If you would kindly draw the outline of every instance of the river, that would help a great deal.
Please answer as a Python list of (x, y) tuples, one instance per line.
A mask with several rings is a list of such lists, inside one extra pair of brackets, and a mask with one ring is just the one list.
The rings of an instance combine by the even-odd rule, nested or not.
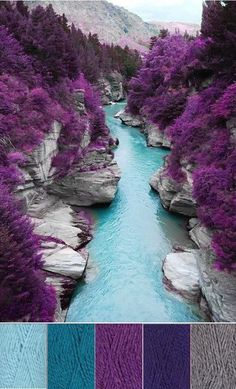
[(162, 273), (161, 269), (163, 260), (174, 244), (188, 244), (188, 235), (184, 226), (186, 220), (180, 216), (168, 213), (161, 205), (158, 195), (150, 189), (149, 180), (152, 175), (163, 163), (163, 158), (168, 152), (162, 149), (146, 147), (145, 137), (136, 129), (123, 126), (120, 121), (114, 118), (114, 114), (124, 107), (124, 103), (105, 107), (107, 124), (113, 136), (118, 138), (120, 143), (115, 152), (115, 158), (122, 172), (116, 197), (110, 206), (106, 207), (93, 208), (92, 212), (95, 222), (95, 229), (94, 238), (89, 245), (90, 259), (86, 279), (80, 283), (75, 293), (70, 306), (67, 317), (67, 322), (193, 322), (202, 320), (195, 308), (176, 298), (166, 291), (162, 282)]

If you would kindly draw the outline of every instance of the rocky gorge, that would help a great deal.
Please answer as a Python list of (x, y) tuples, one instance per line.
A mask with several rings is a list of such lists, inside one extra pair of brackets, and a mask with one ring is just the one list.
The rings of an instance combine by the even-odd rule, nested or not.
[[(211, 244), (213, 231), (203, 226), (197, 216), (197, 211), (196, 202), (192, 194), (193, 186), (192, 174), (193, 170), (191, 166), (182, 161), (182, 169), (184, 170), (186, 179), (180, 184), (170, 177), (168, 173), (168, 165), (165, 158), (162, 166), (150, 179), (150, 187), (159, 194), (163, 207), (170, 212), (186, 216), (189, 220), (187, 227), (192, 244), (192, 248), (182, 246), (174, 247), (172, 252), (165, 257), (162, 267), (163, 271), (163, 283), (168, 291), (191, 303), (197, 304), (205, 319), (220, 322), (231, 322), (236, 320), (236, 274), (233, 272), (226, 272), (218, 271), (213, 265), (215, 257)], [(146, 119), (139, 115), (136, 116), (129, 113), (126, 108), (115, 115), (127, 126), (136, 127), (145, 134), (148, 146), (155, 147), (169, 147), (171, 150), (171, 144), (166, 135), (156, 125), (148, 124)], [(232, 137), (235, 133), (234, 125), (235, 121), (231, 119), (227, 123), (227, 127), (231, 129)]]
[[(120, 172), (118, 166), (113, 158), (112, 146), (98, 146), (92, 142), (89, 133), (85, 133), (81, 143), (85, 157), (73, 167), (71, 171), (63, 177), (59, 178), (52, 163), (54, 157), (58, 152), (58, 140), (63, 126), (58, 122), (54, 122), (50, 131), (40, 145), (30, 156), (21, 171), (24, 177), (24, 183), (17, 187), (16, 194), (21, 201), (22, 207), (35, 226), (34, 233), (42, 239), (41, 249), (43, 254), (43, 270), (46, 274), (46, 282), (55, 288), (57, 297), (57, 307), (55, 317), (55, 321), (64, 321), (70, 300), (79, 280), (84, 277), (89, 258), (89, 254), (86, 245), (92, 238), (93, 220), (83, 207), (99, 204), (106, 204), (111, 202), (115, 195), (120, 177)], [(84, 90), (78, 90), (75, 97), (77, 102), (77, 110), (82, 114), (86, 113), (84, 102)]]

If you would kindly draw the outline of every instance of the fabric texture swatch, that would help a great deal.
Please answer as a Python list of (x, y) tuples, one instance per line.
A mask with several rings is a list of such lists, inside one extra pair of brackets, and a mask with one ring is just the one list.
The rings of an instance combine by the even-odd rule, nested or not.
[(175, 325), (169, 324), (167, 325), (160, 324), (156, 325), (144, 325), (144, 389), (190, 389), (190, 329), (189, 325)]
[(94, 389), (94, 325), (62, 324), (48, 325), (48, 389)]
[(236, 326), (233, 324), (203, 324), (201, 325), (191, 325), (191, 377), (192, 389), (236, 389)]
[(111, 325), (104, 324), (100, 325), (96, 325), (96, 389), (142, 389), (142, 325), (127, 324), (113, 324)]
[(0, 324), (0, 343), (1, 347), (0, 358), (0, 388), (46, 388), (46, 325), (34, 324)]

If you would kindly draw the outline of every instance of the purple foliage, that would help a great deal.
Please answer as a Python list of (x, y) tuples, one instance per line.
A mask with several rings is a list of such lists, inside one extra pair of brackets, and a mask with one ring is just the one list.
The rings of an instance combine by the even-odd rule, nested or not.
[(56, 304), (56, 300), (54, 290), (49, 286), (45, 284), (45, 277), (42, 270), (42, 259), (40, 253), (40, 246), (38, 238), (33, 234), (33, 227), (28, 218), (22, 215), (17, 201), (13, 199), (6, 186), (0, 184), (0, 265), (1, 281), (0, 285), (1, 317), (1, 321), (22, 321), (45, 322), (53, 320)]
[[(0, 295), (1, 305), (0, 312), (2, 321), (52, 321), (56, 306), (55, 291), (45, 283), (45, 278), (42, 270), (42, 259), (39, 253), (41, 238), (34, 235), (32, 226), (29, 219), (23, 215), (18, 202), (14, 198), (14, 192), (19, 184), (24, 183), (20, 168), (27, 164), (29, 154), (39, 146), (51, 128), (53, 122), (57, 120), (63, 125), (58, 142), (59, 152), (53, 161), (59, 176), (66, 175), (85, 155), (87, 149), (82, 146), (86, 133), (92, 144), (108, 146), (110, 137), (105, 122), (105, 118), (98, 93), (84, 77), (95, 83), (102, 73), (106, 75), (115, 70), (122, 71), (126, 80), (133, 74), (139, 63), (139, 54), (129, 49), (101, 44), (95, 35), (86, 36), (73, 26), (69, 27), (65, 17), (56, 15), (51, 5), (46, 8), (39, 6), (30, 12), (22, 1), (15, 2), (3, 1), (0, 5), (0, 259), (0, 268), (1, 276)], [(77, 89), (83, 90), (85, 110), (81, 113), (76, 104)], [(85, 77), (81, 74), (83, 70)]]
[(185, 87), (183, 77), (181, 79), (181, 71), (186, 61), (188, 49), (191, 44), (189, 41), (180, 35), (174, 35), (163, 38), (156, 39), (152, 48), (147, 55), (146, 59), (143, 66), (138, 73), (130, 82), (129, 87), (128, 107), (131, 113), (136, 114), (143, 114), (151, 121), (160, 125), (160, 127), (164, 127), (182, 112), (187, 96), (187, 88)]
[(13, 76), (3, 75), (0, 78), (0, 138), (7, 137), (11, 140), (13, 147), (26, 152), (32, 151), (36, 146), (40, 144), (44, 136), (50, 129), (52, 122), (57, 119), (61, 111), (59, 105), (51, 99), (46, 91), (41, 88), (37, 88), (30, 89), (22, 82)]
[(186, 181), (186, 165), (192, 174), (193, 180), (193, 195), (197, 202), (197, 211), (202, 224), (211, 229), (213, 234), (212, 245), (216, 255), (215, 267), (220, 270), (236, 270), (236, 109), (236, 86), (235, 82), (236, 70), (235, 54), (236, 50), (236, 3), (228, 1), (207, 1), (203, 8), (202, 32), (201, 36), (191, 41), (187, 41), (180, 37), (166, 37), (153, 40), (150, 51), (143, 66), (136, 77), (131, 80), (128, 107), (132, 113), (145, 115), (148, 120), (158, 124), (161, 129), (166, 131), (171, 139), (173, 148), (168, 158), (168, 168), (165, 172), (179, 183)]

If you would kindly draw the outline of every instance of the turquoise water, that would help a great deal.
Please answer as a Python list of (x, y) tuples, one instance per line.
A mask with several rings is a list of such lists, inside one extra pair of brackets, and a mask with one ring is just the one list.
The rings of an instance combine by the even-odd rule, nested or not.
[(96, 221), (94, 238), (89, 245), (90, 261), (85, 281), (79, 285), (71, 304), (66, 321), (75, 322), (192, 322), (201, 320), (190, 306), (177, 299), (165, 290), (162, 283), (162, 261), (171, 250), (173, 244), (184, 244), (188, 242), (188, 237), (184, 226), (185, 220), (164, 210), (156, 193), (150, 189), (149, 180), (152, 175), (163, 163), (163, 158), (168, 152), (160, 149), (147, 148), (144, 136), (136, 129), (126, 127), (113, 117), (125, 104), (117, 104), (106, 108), (107, 123), (113, 136), (119, 138), (120, 144), (115, 152), (115, 158), (122, 172), (122, 177), (119, 183), (117, 195), (112, 204), (108, 207), (94, 208), (92, 212)]

